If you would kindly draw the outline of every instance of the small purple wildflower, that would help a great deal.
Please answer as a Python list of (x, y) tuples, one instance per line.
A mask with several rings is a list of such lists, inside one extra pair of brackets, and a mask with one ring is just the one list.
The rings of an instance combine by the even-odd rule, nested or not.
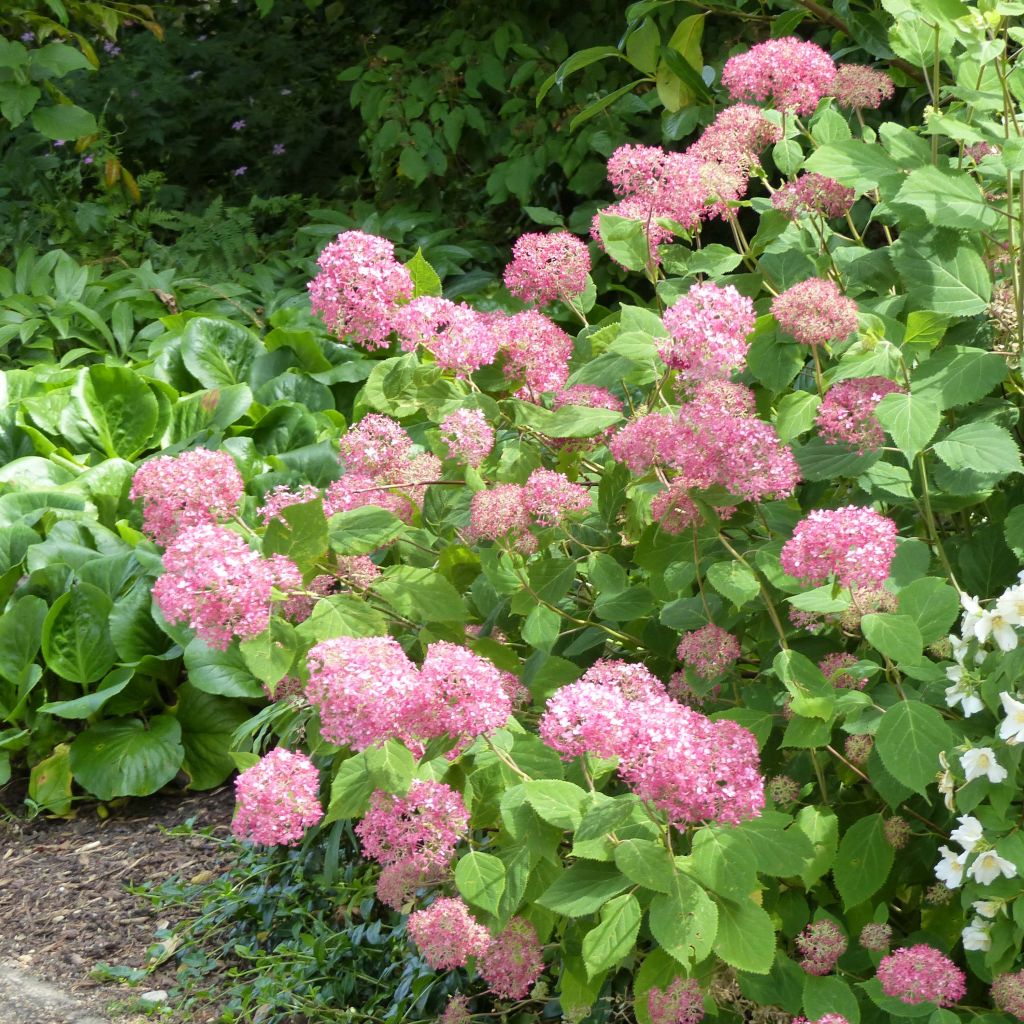
[(91, 155), (86, 155), (82, 160), (83, 165), (91, 165), (94, 161), (94, 157)]
[(31, 31), (27, 31), (21, 34), (20, 38), (22, 42), (35, 42), (35, 34)]
[(58, 148), (62, 147), (66, 144), (66, 140), (60, 139), (56, 139), (58, 140), (54, 140), (52, 144), (54, 148)]
[(242, 131), (246, 127), (246, 123), (245, 119), (240, 118), (232, 122), (231, 126), (232, 130), (238, 132)]
[(246, 165), (242, 165), (233, 170), (233, 175), (236, 177), (241, 177), (246, 174), (248, 169)]
[(276, 156), (280, 156), (285, 154), (286, 148), (283, 143), (275, 143), (272, 148), (272, 155)]

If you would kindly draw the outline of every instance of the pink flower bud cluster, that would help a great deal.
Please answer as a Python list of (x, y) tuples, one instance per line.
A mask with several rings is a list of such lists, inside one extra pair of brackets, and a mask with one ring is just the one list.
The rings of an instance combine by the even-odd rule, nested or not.
[(878, 588), (887, 579), (896, 548), (897, 527), (893, 521), (868, 507), (850, 506), (844, 508), (813, 510), (798, 523), (790, 540), (785, 543), (780, 554), (780, 563), (786, 573), (806, 583), (817, 585), (825, 583), (832, 575), (843, 587), (861, 587)]
[(734, 823), (759, 815), (764, 805), (763, 779), (760, 774), (757, 742), (749, 731), (730, 721), (715, 722), (671, 699), (662, 684), (642, 667), (621, 662), (599, 662), (576, 682), (560, 689), (550, 698), (538, 725), (541, 739), (567, 759), (585, 753), (619, 758), (619, 775), (639, 797), (662, 809), (677, 826), (703, 821)]
[(583, 292), (591, 268), (589, 251), (585, 242), (564, 230), (546, 234), (528, 233), (520, 236), (513, 248), (513, 258), (504, 271), (504, 282), (510, 293), (526, 302), (532, 302), (542, 306), (558, 300), (571, 300)]
[(394, 245), (388, 240), (358, 231), (349, 231), (341, 234), (322, 251), (317, 261), (320, 271), (308, 285), (312, 309), (337, 337), (371, 350), (387, 347), (394, 315), (400, 304), (412, 299), (414, 288), (410, 272), (394, 258)]
[(420, 296), (398, 309), (392, 317), (392, 324), (401, 341), (403, 351), (410, 352), (421, 347), (432, 355), (437, 365), (462, 377), (466, 377), (494, 361), (498, 350), (498, 339), (485, 317), (465, 303), (455, 303), (442, 297)]
[(818, 667), (830, 684), (837, 688), (863, 690), (867, 682), (866, 678), (857, 676), (846, 670), (856, 664), (858, 659), (852, 654), (847, 652), (834, 652), (827, 655), (818, 663)]
[(143, 501), (143, 532), (157, 544), (167, 546), (179, 532), (191, 527), (214, 524), (236, 514), (243, 496), (245, 483), (229, 453), (195, 448), (176, 456), (160, 456), (143, 463), (134, 473), (129, 498)]
[(276, 748), (262, 757), (258, 763), (240, 773), (235, 782), (237, 806), (231, 829), (236, 837), (265, 845), (295, 845), (303, 836), (306, 830), (316, 825), (324, 817), (319, 798), (319, 773), (312, 761), (303, 753)]
[(892, 98), (894, 94), (894, 84), (891, 78), (885, 73), (869, 67), (860, 65), (840, 64), (837, 69), (832, 91), (838, 105), (847, 109), (878, 109), (883, 102)]
[(537, 310), (526, 310), (513, 314), (498, 312), (483, 315), (498, 344), (503, 373), (507, 380), (522, 389), (520, 396), (529, 400), (541, 394), (559, 390), (565, 383), (569, 374), (569, 360), (573, 351), (573, 340), (568, 334)]
[(530, 528), (559, 526), (568, 516), (588, 511), (593, 504), (587, 487), (573, 483), (558, 472), (541, 468), (533, 471), (524, 485), (504, 484), (474, 493), (470, 508), (471, 521), (467, 532), (473, 540), (498, 540), (507, 538), (523, 550), (533, 550), (537, 543), (529, 534)]
[(677, 978), (664, 989), (653, 987), (648, 991), (647, 1006), (651, 1024), (698, 1024), (705, 1016), (702, 993), (698, 982), (692, 978)]
[(416, 911), (408, 917), (408, 934), (429, 965), (436, 970), (448, 970), (465, 966), (471, 957), (480, 957), (486, 952), (491, 940), (488, 931), (473, 918), (467, 906), (460, 899), (440, 898), (431, 903), (426, 909)]
[(993, 979), (991, 990), (993, 1002), (997, 1008), (1021, 1021), (1024, 1021), (1024, 969), (1015, 973), (1006, 973), (998, 975)]
[(821, 345), (844, 340), (858, 330), (857, 305), (843, 294), (832, 280), (810, 278), (791, 287), (772, 299), (771, 312), (782, 329), (800, 343), (807, 345)]
[(677, 648), (677, 657), (687, 668), (700, 678), (709, 680), (721, 675), (740, 658), (739, 641), (732, 634), (711, 622), (697, 630), (684, 634)]
[(299, 588), (302, 582), (301, 573), (292, 562), (280, 555), (264, 558), (249, 548), (244, 539), (232, 531), (219, 526), (205, 525), (187, 529), (178, 535), (163, 556), (164, 573), (153, 583), (153, 598), (167, 620), (172, 623), (186, 622), (209, 647), (226, 650), (232, 639), (256, 636), (266, 630), (269, 624), (274, 588), (285, 592)]
[(794, 181), (784, 183), (774, 193), (771, 200), (772, 206), (791, 220), (796, 221), (802, 215), (816, 215), (830, 219), (844, 216), (851, 209), (855, 199), (855, 192), (831, 178), (814, 172), (803, 174)]
[(711, 282), (694, 284), (688, 292), (665, 311), (663, 321), (670, 335), (668, 339), (657, 338), (658, 352), (665, 365), (676, 370), (686, 379), (725, 378), (744, 367), (749, 346), (746, 339), (755, 327), (754, 303), (730, 285), (721, 287)]
[(442, 640), (428, 646), (422, 667), (418, 669), (392, 637), (339, 637), (320, 642), (309, 651), (307, 697), (320, 711), (322, 734), (331, 742), (361, 750), (391, 738), (400, 739), (415, 752), (422, 751), (424, 742), (444, 735), (456, 740), (458, 752), (478, 736), (488, 734), (504, 725), (512, 711), (512, 688), (505, 676), (491, 662), (469, 650)]
[(836, 75), (836, 67), (830, 55), (815, 44), (791, 36), (757, 44), (744, 53), (731, 57), (723, 67), (722, 82), (733, 99), (752, 99), (762, 102), (771, 99), (776, 108), (783, 111), (790, 110), (802, 115), (812, 114), (821, 98), (832, 91)]
[(864, 949), (874, 952), (886, 952), (891, 944), (893, 931), (890, 925), (883, 923), (870, 923), (863, 926), (859, 936), (859, 943)]
[(800, 966), (806, 973), (819, 976), (831, 973), (839, 959), (847, 950), (847, 940), (836, 924), (828, 919), (822, 919), (808, 925), (795, 939), (796, 948), (801, 954)]
[(479, 467), (493, 448), (496, 434), (481, 410), (462, 408), (448, 414), (440, 424), (441, 437), (448, 447), (450, 456), (461, 461), (474, 468)]
[(925, 944), (898, 949), (883, 958), (877, 970), (877, 977), (885, 994), (895, 998), (908, 1005), (916, 1005), (926, 1002), (933, 1002), (942, 1007), (953, 1005), (966, 993), (966, 979), (964, 973), (947, 957), (938, 950)]
[(488, 984), (492, 992), (500, 997), (517, 1000), (526, 998), (544, 969), (543, 950), (533, 925), (523, 918), (513, 917), (502, 932), (492, 940), (486, 950), (479, 958), (477, 965), (478, 973)]
[(793, 1019), (792, 1024), (849, 1024), (847, 1018), (841, 1014), (835, 1013), (827, 1013), (813, 1021), (807, 1019), (802, 1017)]
[(876, 450), (884, 444), (885, 434), (875, 414), (875, 408), (884, 396), (903, 390), (893, 381), (880, 375), (839, 381), (828, 390), (817, 413), (816, 422), (820, 436), (828, 444), (845, 443), (864, 453)]

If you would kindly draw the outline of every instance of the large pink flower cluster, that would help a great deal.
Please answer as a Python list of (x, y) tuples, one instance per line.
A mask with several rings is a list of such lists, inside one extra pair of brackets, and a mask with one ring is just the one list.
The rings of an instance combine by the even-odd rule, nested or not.
[(803, 345), (821, 345), (844, 340), (858, 330), (857, 305), (842, 293), (833, 281), (819, 278), (811, 278), (792, 286), (772, 299), (771, 311), (781, 328)]
[(565, 383), (569, 374), (568, 363), (573, 350), (573, 341), (569, 335), (537, 310), (525, 310), (515, 314), (498, 312), (485, 314), (487, 323), (498, 343), (504, 377), (521, 389), (521, 398), (532, 399), (545, 392), (558, 391)]
[(583, 292), (591, 268), (589, 251), (585, 242), (565, 230), (547, 234), (529, 233), (520, 236), (513, 248), (513, 258), (504, 271), (504, 282), (510, 293), (526, 302), (546, 305), (559, 299), (571, 300)]
[[(669, 152), (654, 146), (625, 145), (618, 148), (609, 159), (607, 167), (608, 178), (616, 194), (644, 209), (646, 221), (661, 218), (673, 221), (688, 230), (696, 227), (702, 215), (706, 193), (700, 174), (701, 160), (685, 154)], [(612, 207), (605, 213), (616, 213), (616, 208)]]
[(474, 468), (479, 467), (494, 446), (495, 434), (484, 413), (478, 409), (461, 408), (449, 413), (440, 424), (440, 431), (442, 439), (447, 445), (451, 457), (462, 461)]
[(544, 969), (543, 951), (534, 926), (524, 918), (513, 917), (502, 932), (493, 939), (486, 950), (479, 958), (477, 965), (478, 972), (497, 996), (510, 999), (523, 999), (528, 995)]
[(264, 755), (258, 763), (240, 773), (235, 782), (237, 805), (232, 827), (235, 837), (266, 845), (294, 845), (300, 840), (307, 829), (316, 825), (324, 817), (319, 798), (319, 773), (312, 761), (303, 753), (290, 751), (279, 747)]
[(964, 973), (947, 957), (938, 950), (924, 943), (896, 950), (882, 959), (877, 970), (877, 977), (885, 994), (895, 998), (908, 1005), (916, 1005), (926, 1002), (935, 1002), (939, 1007), (954, 1005), (966, 993), (966, 979)]
[(209, 647), (225, 650), (234, 637), (244, 638), (256, 636), (268, 628), (274, 589), (286, 592), (300, 588), (302, 581), (301, 573), (292, 562), (280, 555), (264, 558), (249, 547), (241, 536), (221, 526), (205, 525), (183, 530), (168, 548), (163, 557), (164, 572), (154, 583), (152, 595), (163, 615), (171, 623), (186, 622)]
[(882, 397), (902, 390), (896, 382), (882, 376), (870, 376), (839, 381), (828, 390), (817, 413), (816, 422), (820, 436), (829, 444), (845, 443), (864, 453), (875, 450), (883, 445), (885, 437), (882, 427), (875, 415), (875, 410)]
[(339, 457), (348, 472), (370, 477), (391, 478), (402, 471), (411, 457), (413, 442), (401, 425), (392, 418), (378, 414), (368, 414), (351, 426), (339, 440)]
[(767, 40), (729, 59), (723, 68), (722, 82), (734, 100), (748, 98), (763, 102), (770, 99), (778, 109), (804, 115), (813, 113), (820, 99), (831, 92), (836, 76), (835, 63), (829, 54), (817, 45), (794, 37)]
[(771, 205), (795, 222), (802, 215), (816, 215), (826, 218), (843, 217), (851, 208), (855, 198), (854, 190), (843, 185), (831, 178), (814, 172), (803, 174), (794, 181), (784, 183), (772, 194)]
[(437, 365), (443, 369), (453, 371), (457, 376), (466, 377), (494, 361), (498, 350), (498, 339), (487, 318), (465, 303), (455, 303), (442, 297), (420, 296), (397, 310), (392, 318), (392, 325), (401, 340), (403, 350), (409, 352), (421, 347), (432, 355)]
[(683, 635), (677, 647), (677, 658), (696, 675), (702, 679), (709, 680), (719, 676), (740, 658), (740, 646), (736, 637), (712, 622), (701, 628)]
[(180, 531), (191, 527), (212, 524), (236, 514), (243, 496), (245, 483), (229, 453), (204, 449), (195, 449), (176, 456), (161, 456), (143, 463), (134, 474), (130, 491), (130, 499), (143, 501), (143, 532), (162, 547), (168, 545)]
[(663, 321), (671, 338), (657, 340), (659, 354), (666, 366), (678, 370), (683, 377), (695, 380), (707, 378), (726, 378), (744, 366), (748, 349), (746, 338), (754, 330), (755, 318), (752, 301), (730, 285), (722, 287), (710, 282), (694, 284), (689, 291), (664, 312)]
[(745, 170), (758, 163), (762, 152), (767, 146), (780, 141), (782, 135), (781, 128), (766, 117), (761, 109), (751, 105), (739, 103), (722, 109), (711, 124), (707, 126), (699, 139), (688, 148), (687, 153), (704, 161), (738, 169)]
[(714, 721), (672, 700), (662, 684), (641, 667), (614, 662), (599, 663), (578, 681), (560, 689), (550, 698), (538, 727), (542, 740), (566, 758), (585, 753), (619, 758), (618, 774), (639, 797), (662, 810), (672, 823), (680, 827), (702, 821), (736, 823), (759, 815), (764, 805), (764, 782), (759, 770), (757, 741), (749, 731), (731, 721)]
[(664, 989), (653, 987), (648, 991), (647, 1006), (651, 1024), (698, 1024), (705, 1016), (702, 992), (696, 978), (677, 978)]
[(409, 916), (407, 926), (409, 936), (430, 966), (436, 970), (449, 970), (466, 965), (470, 957), (481, 957), (487, 950), (491, 941), (488, 931), (474, 919), (467, 906), (459, 899), (441, 898), (436, 900), (425, 909), (416, 911)]
[(785, 572), (806, 583), (823, 584), (833, 575), (843, 587), (860, 587), (878, 589), (887, 579), (896, 548), (897, 527), (893, 521), (868, 507), (849, 506), (843, 508), (813, 510), (796, 525), (791, 539), (786, 542), (780, 554), (780, 563)]
[(308, 285), (312, 309), (336, 336), (371, 350), (386, 347), (396, 309), (412, 298), (414, 288), (410, 272), (394, 258), (394, 245), (388, 240), (358, 231), (349, 231), (341, 234), (323, 250), (317, 260), (320, 272)]
[(570, 482), (564, 475), (552, 470), (540, 468), (533, 471), (523, 486), (523, 499), (525, 507), (535, 522), (542, 527), (559, 525), (567, 515), (586, 512), (592, 507), (590, 492), (584, 486)]

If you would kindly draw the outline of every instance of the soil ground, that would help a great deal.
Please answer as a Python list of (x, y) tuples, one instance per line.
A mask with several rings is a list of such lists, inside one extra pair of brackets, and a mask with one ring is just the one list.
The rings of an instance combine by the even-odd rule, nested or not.
[[(41, 818), (25, 821), (7, 813), (0, 820), (0, 1024), (6, 1024), (4, 1002), (11, 1011), (20, 971), (24, 973), (24, 992), (29, 997), (33, 978), (54, 984), (76, 1005), (61, 1006), (56, 992), (48, 1017), (27, 1020), (22, 1014), (11, 1018), (11, 1024), (51, 1024), (108, 1017), (120, 1022), (153, 1019), (120, 1012), (144, 991), (172, 988), (174, 981), (173, 960), (159, 968), (135, 990), (91, 976), (96, 965), (143, 967), (156, 930), (169, 924), (143, 899), (127, 891), (127, 886), (162, 882), (174, 874), (188, 880), (225, 869), (228, 859), (221, 846), (204, 838), (167, 836), (162, 830), (194, 819), (195, 828), (213, 826), (219, 835), (228, 833), (234, 799), (230, 786), (209, 793), (159, 796), (107, 806), (109, 816), (102, 819), (95, 805), (82, 807), (71, 820)], [(18, 808), (21, 797), (13, 783), (0, 791), (0, 805), (7, 809)]]

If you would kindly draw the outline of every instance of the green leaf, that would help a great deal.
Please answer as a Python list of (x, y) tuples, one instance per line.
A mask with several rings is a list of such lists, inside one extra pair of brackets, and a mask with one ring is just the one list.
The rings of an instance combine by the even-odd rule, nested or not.
[(973, 422), (957, 428), (934, 446), (934, 451), (951, 470), (971, 470), (979, 473), (996, 475), (1022, 471), (1019, 448), (1010, 433), (1004, 428), (990, 422)]
[(663, 950), (686, 968), (691, 963), (700, 963), (710, 954), (716, 935), (718, 924), (718, 908), (702, 888), (685, 875), (677, 874), (670, 893), (655, 895), (650, 904), (649, 923), (652, 936)]
[(926, 447), (938, 428), (941, 418), (940, 407), (930, 398), (919, 394), (894, 392), (884, 396), (875, 409), (876, 417), (889, 434), (908, 462), (912, 464), (916, 455)]
[(804, 162), (804, 170), (824, 174), (855, 190), (859, 194), (875, 189), (884, 183), (902, 179), (902, 173), (899, 167), (879, 146), (868, 144), (860, 140), (849, 139), (818, 147)]
[(753, 852), (758, 872), (779, 877), (789, 877), (798, 873), (799, 865), (814, 856), (814, 849), (808, 837), (794, 825), (784, 829), (762, 818), (746, 822), (739, 828)]
[[(550, 438), (591, 437), (619, 422), (622, 417), (614, 411), (577, 406), (564, 406), (553, 412), (526, 402), (512, 400), (506, 403), (511, 409), (516, 423), (531, 427)], [(650, 347), (653, 353), (653, 342), (649, 341)]]
[(797, 827), (806, 835), (814, 848), (814, 854), (812, 858), (804, 862), (799, 873), (806, 888), (811, 889), (817, 881), (831, 868), (835, 858), (838, 842), (838, 820), (831, 810), (807, 805), (801, 809), (796, 818)]
[(181, 742), (181, 727), (172, 715), (162, 714), (149, 719), (147, 723), (133, 718), (120, 718), (96, 723), (78, 735), (71, 745), (70, 754), (71, 769), (75, 779), (86, 791), (101, 800), (109, 800), (122, 796), (144, 796), (154, 793), (173, 779), (181, 766), (185, 752)]
[(239, 650), (246, 667), (255, 678), (271, 687), (275, 686), (288, 672), (292, 666), (299, 648), (299, 643), (294, 626), (279, 617), (273, 617), (267, 629), (263, 633), (245, 640), (239, 644)]
[(40, 761), (32, 767), (29, 780), (29, 798), (50, 814), (59, 815), (67, 815), (71, 808), (72, 775), (70, 767), (69, 745), (62, 743), (55, 747), (50, 756)]
[(920, 661), (924, 644), (921, 633), (914, 619), (905, 614), (873, 613), (864, 616), (861, 620), (861, 631), (869, 643), (878, 651), (898, 664), (903, 663), (911, 664)]
[(30, 84), (11, 82), (0, 82), (0, 115), (7, 119), (12, 128), (18, 127), (32, 111), (42, 96), (41, 90)]
[(391, 793), (403, 794), (407, 792), (415, 771), (416, 762), (411, 752), (398, 740), (390, 739), (379, 745), (365, 750), (366, 763), (375, 787)]
[(68, 719), (86, 719), (97, 713), (106, 702), (126, 688), (133, 677), (134, 669), (121, 668), (113, 671), (104, 678), (96, 690), (84, 696), (70, 700), (43, 703), (37, 710), (41, 713), (49, 714)]
[(77, 70), (96, 71), (94, 67), (81, 51), (69, 45), (58, 42), (52, 42), (31, 51), (31, 62), (33, 71), (43, 70), (50, 73), (54, 77), (61, 77)]
[(957, 591), (944, 580), (934, 577), (925, 577), (911, 583), (898, 593), (899, 613), (911, 617), (919, 629), (924, 644), (930, 644), (946, 636), (960, 612), (960, 603)]
[(894, 778), (924, 796), (939, 770), (939, 755), (954, 745), (956, 736), (937, 710), (916, 700), (903, 700), (887, 709), (878, 726), (875, 738), (877, 751), (885, 767)]
[(848, 828), (841, 839), (833, 869), (835, 884), (846, 909), (859, 905), (875, 894), (886, 883), (894, 861), (894, 850), (885, 837), (884, 820), (881, 814), (872, 814), (858, 819)]
[(965, 172), (951, 173), (930, 165), (912, 170), (892, 202), (912, 206), (924, 213), (929, 223), (951, 228), (958, 228), (976, 231), (988, 231), (999, 221), (999, 214), (985, 198), (974, 178)]
[(991, 276), (982, 258), (972, 246), (963, 242), (952, 232), (946, 235), (939, 232), (925, 233), (906, 231), (891, 247), (892, 262), (916, 304), (927, 306), (931, 312), (957, 317), (973, 316), (985, 310), (991, 297)]
[(77, 407), (83, 420), (94, 431), (100, 448), (110, 457), (136, 458), (148, 445), (158, 424), (158, 402), (150, 387), (130, 368), (96, 364), (83, 371), (79, 377), (74, 390)]
[(401, 615), (421, 622), (465, 622), (468, 613), (465, 604), (456, 588), (446, 579), (434, 570), (404, 565), (388, 567), (380, 579), (373, 584), (372, 590)]
[(615, 846), (614, 860), (619, 869), (632, 881), (656, 892), (665, 893), (672, 893), (676, 871), (672, 856), (663, 844), (651, 840), (637, 839), (628, 839)]
[(581, 917), (595, 912), (609, 900), (620, 893), (631, 884), (614, 865), (588, 861), (576, 862), (562, 873), (536, 901), (540, 906), (569, 917)]
[(911, 393), (934, 399), (942, 410), (970, 404), (985, 396), (1006, 377), (1008, 370), (1006, 359), (995, 353), (972, 347), (959, 345), (945, 345), (914, 371), (911, 384)]
[(792, 696), (791, 707), (797, 715), (822, 719), (828, 721), (832, 717), (835, 701), (835, 691), (818, 667), (805, 656), (792, 649), (778, 652), (773, 661), (772, 668)]
[(620, 59), (625, 59), (622, 53), (615, 47), (606, 45), (588, 48), (574, 53), (558, 67), (554, 73), (541, 85), (536, 97), (536, 103), (538, 107), (547, 93), (557, 84), (560, 88), (568, 76), (598, 61), (612, 57)]
[(640, 271), (647, 266), (651, 258), (647, 234), (643, 224), (639, 221), (608, 214), (600, 214), (598, 219), (600, 236), (605, 250), (610, 258), (629, 270)]
[(79, 583), (57, 599), (51, 607), (42, 627), (42, 649), (48, 667), (63, 678), (80, 683), (92, 683), (105, 676), (116, 660), (117, 654), (110, 637), (109, 620), (112, 604), (108, 596), (100, 589), (87, 583)]
[(189, 320), (181, 337), (181, 352), (186, 369), (206, 388), (222, 388), (246, 382), (254, 359), (264, 350), (257, 336), (245, 328), (231, 321), (206, 317), (197, 317)]
[(339, 820), (352, 819), (362, 817), (367, 811), (371, 797), (376, 787), (368, 766), (365, 752), (348, 758), (340, 764), (332, 778), (328, 809), (322, 824), (326, 825)]
[(707, 579), (716, 590), (739, 608), (759, 595), (760, 587), (757, 579), (750, 567), (737, 561), (722, 561), (713, 563), (708, 569), (706, 575)]
[(550, 653), (558, 639), (562, 621), (561, 616), (554, 609), (538, 604), (527, 616), (521, 629), (522, 639), (532, 647), (539, 651)]
[(569, 125), (570, 132), (574, 132), (581, 125), (590, 120), (631, 92), (639, 85), (649, 80), (641, 77), (603, 96), (596, 101), (590, 104), (572, 118)]
[(206, 693), (227, 697), (264, 698), (265, 694), (259, 682), (250, 672), (240, 651), (235, 646), (222, 651), (207, 646), (202, 640), (195, 638), (184, 648), (184, 661), (190, 682), (198, 689)]
[(61, 104), (47, 107), (36, 107), (32, 114), (32, 127), (47, 138), (54, 140), (74, 140), (97, 132), (97, 124), (93, 115), (82, 108), (72, 104)]
[(739, 830), (706, 825), (694, 834), (690, 869), (704, 886), (713, 892), (734, 899), (743, 900), (753, 892), (757, 885), (755, 855), (743, 833)]
[(749, 898), (738, 902), (718, 899), (718, 928), (713, 949), (723, 961), (737, 969), (756, 974), (767, 974), (771, 969), (776, 950), (774, 926), (768, 914)]
[(467, 902), (497, 916), (500, 901), (506, 885), (506, 869), (504, 863), (495, 856), (477, 851), (472, 851), (463, 856), (458, 862), (455, 869), (455, 883), (460, 893)]
[(122, 662), (133, 663), (148, 655), (162, 653), (168, 646), (165, 636), (154, 621), (151, 612), (151, 580), (139, 579), (129, 591), (114, 602), (109, 618), (110, 636), (118, 657)]
[(178, 702), (172, 711), (181, 727), (181, 741), (185, 752), (182, 767), (190, 779), (190, 788), (194, 790), (206, 790), (214, 788), (224, 782), (236, 767), (230, 751), (232, 734), (250, 717), (249, 709), (235, 700), (204, 693), (187, 681), (177, 689)]
[(371, 553), (395, 540), (406, 530), (406, 525), (393, 513), (374, 506), (368, 506), (333, 515), (328, 522), (328, 536), (332, 549), (343, 555), (359, 555)]
[(656, 70), (661, 36), (656, 22), (650, 18), (645, 18), (640, 25), (629, 34), (626, 41), (626, 58), (638, 70), (645, 73), (652, 74)]
[(310, 644), (340, 636), (362, 637), (385, 635), (388, 630), (388, 622), (385, 616), (360, 597), (350, 594), (339, 594), (317, 600), (309, 618), (297, 627), (297, 633), (302, 641)]
[(321, 500), (317, 500), (285, 507), (270, 522), (263, 537), (262, 552), (265, 556), (276, 554), (284, 555), (304, 571), (309, 569), (322, 558), (328, 546), (328, 527)]
[(573, 783), (557, 780), (544, 779), (528, 781), (522, 784), (526, 800), (541, 819), (563, 830), (575, 830), (580, 824), (583, 814), (583, 806), (587, 799), (587, 792)]
[(814, 424), (821, 401), (819, 395), (797, 390), (785, 396), (779, 403), (775, 418), (776, 431), (783, 442), (788, 442), (810, 429)]
[(861, 1016), (858, 1001), (847, 983), (838, 977), (809, 975), (804, 978), (803, 1001), (803, 1008), (808, 1020), (817, 1020), (830, 1013), (840, 1014), (851, 1024), (859, 1024)]
[(423, 255), (421, 248), (417, 248), (416, 254), (404, 265), (411, 275), (414, 288), (413, 297), (430, 296), (441, 296), (443, 291), (441, 280), (436, 272)]
[(582, 954), (589, 978), (613, 967), (625, 958), (635, 946), (642, 914), (638, 900), (632, 893), (619, 896), (611, 900), (601, 909), (600, 922), (583, 937)]
[(38, 596), (26, 595), (15, 602), (8, 611), (0, 616), (0, 675), (13, 685), (20, 687), (39, 650), (42, 628), (48, 612), (46, 602)]

